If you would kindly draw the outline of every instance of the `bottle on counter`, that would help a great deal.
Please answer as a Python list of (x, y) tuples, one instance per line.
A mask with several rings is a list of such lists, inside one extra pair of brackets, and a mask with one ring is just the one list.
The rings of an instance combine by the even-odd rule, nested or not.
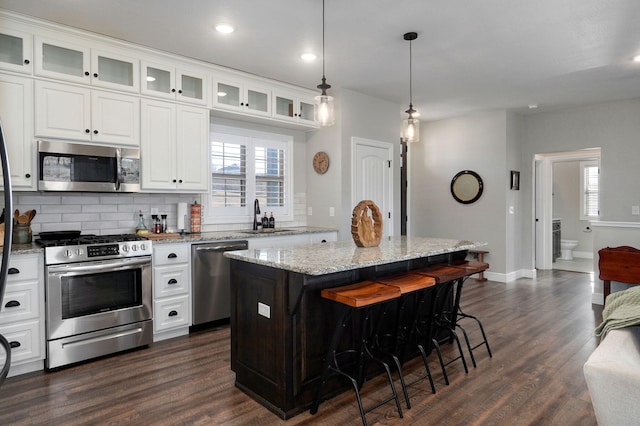
[(275, 228), (275, 221), (272, 211), (268, 220), (268, 227), (271, 228)]
[(148, 234), (149, 232), (144, 222), (144, 220), (143, 215), (141, 211), (139, 211), (139, 216), (138, 223), (136, 227), (136, 233), (141, 235)]
[(166, 233), (167, 231), (167, 214), (161, 214), (161, 233)]
[(153, 225), (153, 233), (157, 234), (161, 233), (161, 223), (159, 217), (158, 219), (158, 215), (152, 215)]
[(269, 226), (269, 220), (267, 216), (267, 213), (265, 212), (263, 217), (262, 220), (262, 227), (263, 229), (267, 229)]

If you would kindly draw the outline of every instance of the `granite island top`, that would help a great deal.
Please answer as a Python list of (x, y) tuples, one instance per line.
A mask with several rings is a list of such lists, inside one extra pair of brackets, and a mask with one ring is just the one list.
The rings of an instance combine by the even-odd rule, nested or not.
[(303, 245), (281, 248), (267, 248), (233, 251), (223, 253), (227, 257), (233, 259), (309, 275), (321, 275), (425, 257), (482, 247), (485, 243), (462, 241), (452, 239), (417, 237), (396, 236), (383, 238), (379, 246), (366, 248), (357, 247), (352, 240)]

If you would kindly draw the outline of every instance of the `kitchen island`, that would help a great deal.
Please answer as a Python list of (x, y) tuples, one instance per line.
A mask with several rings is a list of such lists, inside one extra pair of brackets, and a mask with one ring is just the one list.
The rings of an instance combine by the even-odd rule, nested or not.
[[(236, 386), (248, 394), (282, 418), (287, 419), (309, 408), (313, 398), (313, 392), (320, 378), (322, 364), (336, 319), (335, 304), (322, 298), (319, 294), (321, 290), (426, 267), (431, 264), (447, 262), (465, 257), (468, 250), (481, 246), (477, 243), (447, 239), (411, 237), (389, 237), (383, 239), (378, 247), (359, 248), (351, 240), (282, 248), (243, 250), (225, 253), (231, 260), (231, 367), (236, 375)], [(328, 385), (326, 395), (336, 394), (344, 389), (340, 381)]]

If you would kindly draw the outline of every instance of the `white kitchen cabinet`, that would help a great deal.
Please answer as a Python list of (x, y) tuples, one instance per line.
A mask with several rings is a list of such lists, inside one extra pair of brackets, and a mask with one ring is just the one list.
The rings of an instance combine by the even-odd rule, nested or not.
[(29, 78), (0, 74), (0, 118), (2, 122), (7, 148), (11, 173), (12, 185), (15, 189), (24, 190), (36, 190), (35, 161), (33, 133), (33, 81)]
[(35, 98), (35, 136), (40, 137), (50, 137), (139, 147), (140, 139), (140, 99), (135, 96), (90, 89), (72, 85), (41, 81), (36, 81)]
[(186, 192), (205, 192), (208, 188), (208, 169), (209, 109), (188, 106), (166, 102), (143, 99), (141, 107), (142, 125), (141, 132), (142, 190), (172, 190)]
[(42, 256), (38, 254), (28, 254), (24, 255), (14, 255), (10, 258), (8, 278), (0, 312), (0, 334), (4, 335), (12, 347), (9, 376), (13, 376), (43, 369), (45, 354), (44, 311), (44, 270)]
[(141, 92), (147, 95), (185, 102), (193, 103), (201, 105), (208, 105), (208, 77), (206, 71), (200, 71), (142, 61), (141, 67), (142, 71), (142, 81)]
[(320, 243), (323, 241), (337, 241), (337, 231), (327, 231), (329, 232), (315, 233), (309, 233), (294, 235), (284, 235), (252, 238), (248, 239), (249, 249), (272, 248), (280, 248), (284, 247), (308, 244)]
[(319, 127), (314, 118), (315, 105), (313, 96), (309, 96), (298, 93), (286, 91), (278, 91), (274, 90), (273, 95), (273, 112), (272, 116), (280, 120), (298, 123), (313, 127)]
[(188, 327), (192, 324), (191, 313), (191, 252), (189, 243), (178, 243), (174, 244), (156, 244), (153, 248), (152, 262), (153, 266), (154, 328), (154, 341), (162, 340), (188, 334)]
[(337, 231), (329, 231), (331, 232), (312, 233), (308, 234), (309, 238), (309, 243), (311, 244), (327, 242), (333, 242), (337, 241)]
[(245, 80), (238, 78), (221, 77), (214, 74), (213, 84), (212, 107), (218, 109), (246, 113), (259, 116), (271, 117), (271, 93), (270, 89), (249, 80)]
[(140, 87), (139, 80), (139, 61), (134, 58), (114, 52), (98, 48), (93, 49), (87, 45), (73, 41), (35, 36), (35, 73), (41, 76), (107, 88), (132, 92), (139, 92)]
[(21, 31), (4, 28), (0, 32), (0, 69), (29, 74), (33, 71), (32, 49), (33, 43), (33, 38), (31, 34)]

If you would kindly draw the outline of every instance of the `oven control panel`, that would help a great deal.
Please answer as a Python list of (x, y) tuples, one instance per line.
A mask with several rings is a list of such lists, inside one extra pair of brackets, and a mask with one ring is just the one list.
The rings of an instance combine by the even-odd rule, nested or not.
[(120, 252), (119, 248), (119, 244), (106, 244), (102, 245), (92, 246), (87, 246), (87, 257), (102, 257), (112, 255), (118, 255)]
[(143, 256), (151, 256), (152, 252), (152, 245), (151, 241), (126, 241), (124, 242), (80, 245), (73, 246), (49, 247), (45, 247), (45, 263), (49, 265), (80, 262), (95, 260), (125, 258)]

